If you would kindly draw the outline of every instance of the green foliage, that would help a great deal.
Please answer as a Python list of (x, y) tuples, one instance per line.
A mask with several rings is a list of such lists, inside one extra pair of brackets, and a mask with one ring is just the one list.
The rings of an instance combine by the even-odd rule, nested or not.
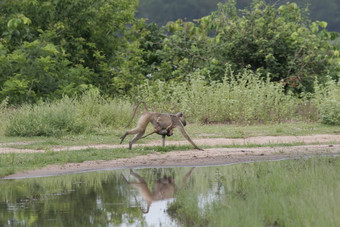
[(7, 1), (0, 7), (0, 32), (1, 36), (0, 53), (0, 87), (3, 87), (0, 98), (10, 97), (9, 102), (17, 104), (29, 101), (34, 102), (40, 98), (49, 99), (60, 98), (64, 95), (71, 95), (78, 94), (94, 86), (106, 92), (115, 90), (113, 78), (121, 71), (112, 69), (123, 67), (126, 62), (128, 39), (128, 35), (123, 35), (129, 24), (134, 22), (134, 13), (138, 1), (114, 0), (107, 1), (87, 0), (74, 1), (66, 0), (49, 1), (45, 0), (28, 0), (24, 1)]
[(92, 90), (79, 97), (80, 98), (73, 99), (66, 96), (57, 101), (51, 102), (40, 102), (34, 105), (25, 104), (13, 111), (6, 125), (5, 131), (7, 136), (61, 136), (67, 134), (75, 134), (93, 132), (100, 130), (103, 127), (118, 127), (127, 122), (130, 116), (129, 113), (132, 108), (130, 104), (121, 100), (116, 100), (108, 101), (103, 99), (96, 90)]
[[(137, 17), (143, 18), (147, 18), (152, 22), (164, 25), (169, 21), (176, 21), (179, 17), (188, 21), (206, 16), (217, 9), (216, 5), (220, 2), (227, 2), (224, 0), (184, 0), (186, 1), (176, 0), (169, 1), (163, 0), (144, 0), (140, 2), (138, 10)], [(293, 2), (298, 4), (302, 8), (308, 6), (310, 12), (308, 16), (313, 20), (321, 20), (329, 22), (329, 30), (340, 32), (340, 15), (338, 14), (340, 7), (337, 0), (326, 0), (322, 1), (318, 0), (294, 0)], [(236, 5), (238, 9), (243, 9), (248, 7), (252, 4), (253, 0), (237, 0)], [(273, 4), (278, 5), (293, 1), (283, 0), (278, 1), (272, 0), (264, 0), (268, 4)]]
[(332, 125), (340, 125), (340, 83), (333, 80), (329, 79), (325, 85), (320, 85), (317, 83), (315, 83), (315, 93), (313, 98), (313, 102), (317, 108), (319, 113), (319, 119), (321, 123)]
[[(167, 81), (171, 80), (178, 81), (188, 79), (189, 75), (199, 69), (206, 81), (222, 81), (224, 77), (224, 70), (225, 64), (230, 64), (233, 71), (242, 72), (245, 68), (249, 68), (256, 72), (264, 78), (269, 77), (271, 81), (280, 82), (285, 85), (285, 89), (300, 93), (306, 91), (313, 92), (313, 83), (316, 77), (321, 81), (328, 75), (337, 80), (340, 70), (338, 49), (328, 41), (336, 38), (336, 34), (326, 31), (327, 23), (318, 21), (311, 23), (302, 15), (306, 14), (294, 3), (281, 5), (277, 8), (262, 1), (254, 1), (249, 10), (237, 10), (235, 1), (231, 0), (224, 4), (219, 4), (219, 9), (210, 15), (191, 22), (184, 22), (180, 19), (174, 22), (169, 22), (166, 26), (169, 33), (161, 42), (147, 38), (150, 44), (157, 44), (157, 48), (152, 49), (141, 46), (144, 53), (154, 56), (151, 69), (144, 76), (148, 75), (148, 79)], [(149, 32), (148, 36), (153, 34), (158, 38), (161, 30), (152, 29), (153, 33)]]
[[(313, 85), (316, 78), (322, 85), (329, 77), (337, 81), (340, 74), (339, 38), (326, 30), (328, 23), (321, 21), (310, 22), (305, 16), (309, 11), (299, 8), (295, 2), (274, 6), (259, 0), (254, 1), (249, 9), (238, 10), (234, 0), (219, 5), (217, 10), (210, 15), (188, 22), (181, 20), (170, 22), (164, 27), (146, 23), (144, 19), (135, 20), (134, 13), (139, 1), (113, 0), (81, 0), (76, 2), (68, 0), (27, 0), (23, 1), (6, 1), (0, 8), (0, 101), (19, 106), (14, 111), (7, 129), (9, 135), (57, 135), (94, 131), (103, 126), (119, 126), (127, 116), (112, 110), (111, 102), (101, 98), (129, 96), (133, 104), (142, 98), (155, 110), (169, 112), (184, 111), (193, 122), (227, 122), (245, 124), (276, 122), (301, 119), (314, 121), (319, 118), (322, 123), (339, 124), (338, 86), (326, 84), (324, 89), (321, 85)], [(83, 93), (90, 94), (94, 91), (99, 92), (94, 98), (83, 102)], [(113, 103), (127, 112), (131, 104)], [(309, 100), (296, 98), (291, 92), (300, 97), (313, 97)], [(319, 113), (318, 117), (313, 116), (316, 108)], [(315, 96), (306, 94), (315, 90)], [(320, 89), (330, 91), (320, 93)], [(322, 97), (328, 100), (321, 102)]]
[(183, 111), (191, 121), (196, 121), (205, 123), (210, 122), (227, 122), (245, 124), (276, 122), (282, 122), (294, 118), (299, 102), (295, 97), (284, 93), (283, 85), (279, 83), (274, 83), (270, 82), (268, 77), (266, 80), (260, 78), (258, 74), (254, 74), (251, 70), (247, 70), (235, 75), (227, 69), (225, 79), (221, 82), (211, 82), (209, 85), (204, 79), (199, 70), (189, 75), (191, 79), (187, 82), (177, 83), (166, 83), (159, 81), (153, 83), (147, 82), (136, 91), (139, 99), (144, 100), (158, 111)]
[(286, 90), (290, 89), (295, 92), (312, 91), (315, 77), (322, 82), (327, 74), (334, 79), (338, 79), (340, 55), (335, 43), (328, 42), (336, 38), (336, 34), (326, 31), (327, 23), (318, 21), (312, 23), (302, 15), (307, 14), (294, 3), (274, 7), (261, 1), (254, 1), (249, 10), (237, 10), (235, 1), (231, 0), (219, 5), (218, 10), (209, 15), (188, 23), (181, 20), (170, 22), (164, 27), (159, 27), (155, 24), (147, 24), (144, 19), (135, 20), (134, 13), (139, 1), (113, 0), (81, 0), (76, 2), (68, 0), (27, 0), (23, 1), (6, 1), (0, 8), (0, 87), (0, 101), (8, 97), (11, 104), (32, 103), (42, 100), (58, 99), (66, 95), (71, 97), (94, 88), (99, 89), (101, 93), (110, 96), (129, 94), (133, 97), (135, 88), (147, 79), (152, 83), (158, 80), (180, 82), (191, 79), (198, 69), (202, 79), (208, 83), (221, 82), (225, 79), (225, 64), (229, 64), (236, 73), (242, 72), (248, 67), (265, 80), (269, 77), (271, 81), (283, 83)]

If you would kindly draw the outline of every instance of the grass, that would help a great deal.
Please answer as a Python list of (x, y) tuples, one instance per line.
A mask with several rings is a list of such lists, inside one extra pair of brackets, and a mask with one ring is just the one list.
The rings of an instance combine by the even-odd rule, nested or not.
[[(141, 155), (144, 155), (156, 152), (164, 153), (179, 150), (189, 150), (193, 149), (191, 145), (176, 146), (172, 145), (164, 147), (159, 146), (145, 147), (137, 147), (127, 151), (127, 148), (105, 149), (93, 149), (93, 148), (71, 151), (73, 150), (58, 151), (54, 152), (50, 151), (39, 153), (18, 153), (0, 154), (0, 178), (21, 171), (40, 168), (53, 164), (80, 163), (85, 161), (106, 160), (112, 160), (122, 158), (129, 158)], [(304, 145), (304, 143), (296, 142), (297, 143), (267, 144), (257, 144), (235, 145), (228, 145), (214, 146), (217, 148), (243, 148), (266, 147), (284, 147)], [(208, 146), (202, 146), (202, 148), (212, 148)]]
[(128, 158), (141, 155), (144, 155), (156, 152), (167, 152), (176, 149), (184, 150), (192, 148), (189, 146), (181, 146), (179, 147), (170, 146), (166, 147), (138, 147), (131, 150), (127, 150), (126, 148), (114, 149), (89, 149), (73, 151), (66, 151), (52, 152), (52, 151), (40, 153), (18, 153), (0, 154), (0, 178), (17, 172), (31, 169), (35, 169), (42, 168), (46, 166), (54, 164), (79, 163), (86, 161), (103, 160), (110, 160), (122, 158)]
[[(284, 135), (297, 136), (317, 134), (335, 134), (340, 133), (339, 127), (320, 124), (318, 123), (310, 123), (298, 122), (296, 123), (287, 123), (264, 125), (255, 125), (243, 126), (224, 124), (189, 124), (186, 129), (191, 138), (244, 138), (256, 136), (280, 136)], [(70, 146), (96, 144), (120, 144), (120, 136), (127, 130), (123, 128), (118, 129), (106, 130), (105, 132), (94, 134), (68, 135), (57, 137), (14, 137), (0, 136), (0, 143), (13, 143), (6, 145), (6, 147), (49, 150), (55, 146)], [(185, 140), (179, 131), (180, 130), (175, 130), (174, 136), (165, 138), (170, 141), (177, 140)], [(139, 141), (139, 143), (145, 143), (152, 140), (161, 140), (161, 137), (157, 135), (152, 135)], [(123, 143), (126, 144), (133, 137), (129, 135)], [(152, 130), (151, 126), (149, 125), (147, 132)], [(20, 142), (29, 142), (21, 145)], [(131, 128), (135, 126), (132, 123)]]
[[(135, 148), (131, 151), (127, 149), (127, 144), (131, 137), (127, 137), (125, 142), (126, 148), (108, 149), (91, 149), (72, 151), (20, 154), (0, 154), (0, 176), (4, 176), (25, 170), (39, 168), (53, 164), (64, 164), (68, 162), (82, 162), (88, 160), (108, 160), (120, 158), (124, 158), (156, 152), (167, 152), (173, 150), (183, 150), (192, 149), (191, 145), (183, 146), (149, 147), (140, 148), (142, 147)], [(205, 125), (197, 124), (190, 124), (186, 127), (189, 134), (193, 139), (198, 138), (245, 138), (253, 136), (270, 136), (291, 135), (296, 136), (300, 135), (323, 134), (330, 134), (339, 133), (339, 128), (335, 126), (331, 126), (315, 123), (303, 123), (292, 123), (265, 125), (256, 125), (244, 126), (217, 124), (209, 124)], [(108, 130), (101, 134), (70, 135), (58, 137), (12, 137), (0, 136), (1, 143), (8, 143), (10, 144), (0, 145), (2, 147), (9, 147), (25, 149), (38, 149), (51, 151), (53, 147), (62, 146), (74, 146), (96, 144), (119, 144), (120, 140), (120, 136), (124, 133), (125, 129), (121, 128), (116, 130)], [(285, 146), (302, 145), (302, 143), (296, 143), (292, 144), (271, 144), (257, 145), (251, 144), (243, 145), (217, 146), (218, 147), (236, 147), (243, 148), (247, 147), (274, 146)], [(171, 137), (167, 137), (167, 140), (184, 140), (179, 131), (175, 129), (175, 134)], [(140, 141), (142, 143), (153, 140), (161, 140), (160, 136), (153, 135)], [(147, 130), (151, 130), (150, 126)]]
[[(151, 147), (136, 147), (130, 151), (127, 148), (127, 142), (132, 138), (128, 137), (124, 142), (126, 148), (108, 149), (91, 149), (72, 151), (49, 152), (41, 153), (0, 154), (0, 176), (4, 176), (25, 170), (40, 168), (52, 164), (64, 164), (70, 162), (78, 163), (88, 160), (108, 160), (120, 158), (124, 158), (156, 152), (166, 152), (174, 150), (183, 150), (192, 149), (191, 145), (181, 146)], [(262, 125), (241, 126), (217, 124), (204, 125), (196, 124), (191, 124), (186, 127), (189, 134), (193, 139), (198, 138), (244, 138), (254, 136), (305, 135), (318, 134), (331, 134), (338, 133), (338, 127), (334, 126), (330, 126), (314, 123), (286, 123), (284, 124)], [(25, 149), (39, 149), (51, 151), (53, 147), (60, 146), (74, 146), (96, 144), (119, 144), (121, 136), (126, 129), (121, 128), (117, 130), (107, 131), (102, 134), (71, 135), (58, 137), (10, 137), (0, 136), (1, 143), (13, 143), (1, 146), (3, 147), (11, 147)], [(278, 146), (286, 146), (301, 145), (304, 143), (293, 143), (291, 144), (268, 144), (258, 145), (250, 144), (244, 145), (216, 146), (217, 147), (235, 147), (239, 148), (269, 146), (273, 147)], [(185, 140), (177, 129), (173, 137), (167, 137), (167, 140)], [(140, 141), (141, 144), (151, 140), (161, 140), (160, 136), (154, 135)], [(207, 149), (207, 146), (202, 147)]]
[[(198, 169), (195, 173), (195, 187), (190, 186), (185, 190), (180, 191), (176, 201), (170, 205), (168, 213), (185, 226), (340, 226), (339, 212), (340, 194), (340, 157), (315, 157), (313, 158), (281, 161), (277, 162), (261, 162), (235, 165), (225, 167)], [(209, 201), (202, 202), (198, 198), (206, 196), (210, 194)]]
[(84, 134), (97, 133), (111, 127), (121, 127), (129, 120), (132, 107), (130, 103), (122, 98), (113, 100), (109, 99), (105, 99), (95, 91), (86, 93), (79, 97), (74, 98), (70, 98), (66, 96), (59, 100), (48, 102), (39, 102), (35, 104), (24, 104), (16, 108), (6, 107), (0, 108), (0, 119), (1, 123), (0, 130), (0, 134), (10, 136), (18, 136), (27, 137), (42, 136), (59, 137), (72, 134)]
[(195, 125), (188, 131), (198, 137), (221, 138), (221, 137), (228, 138), (244, 138), (256, 136), (280, 136), (284, 135), (293, 136), (299, 136), (317, 134), (335, 134), (340, 133), (339, 127), (335, 126), (326, 125), (317, 123), (297, 122), (291, 123), (275, 123), (271, 124), (251, 125), (240, 125), (218, 124), (213, 124)]

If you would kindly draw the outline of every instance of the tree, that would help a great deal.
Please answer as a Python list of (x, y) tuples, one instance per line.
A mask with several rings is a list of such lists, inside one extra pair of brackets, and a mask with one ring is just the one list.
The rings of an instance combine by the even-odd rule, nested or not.
[(3, 2), (0, 9), (0, 31), (1, 37), (0, 54), (0, 78), (0, 85), (3, 89), (0, 95), (2, 99), (9, 95), (11, 102), (33, 101), (40, 97), (49, 98), (59, 97), (63, 94), (73, 94), (94, 86), (105, 92), (115, 92), (114, 78), (121, 73), (120, 67), (125, 64), (129, 51), (129, 38), (124, 35), (129, 28), (128, 24), (134, 24), (134, 13), (137, 6), (137, 0), (132, 1), (120, 0), (81, 0), (77, 1), (65, 0), (14, 0)]
[(225, 65), (231, 65), (231, 69), (236, 73), (248, 68), (259, 73), (264, 77), (269, 76), (272, 81), (285, 83), (287, 89), (291, 89), (299, 93), (305, 91), (312, 91), (313, 83), (318, 76), (320, 82), (328, 75), (337, 79), (340, 71), (339, 64), (339, 51), (329, 41), (335, 38), (337, 34), (326, 31), (327, 23), (318, 21), (311, 23), (296, 3), (288, 3), (278, 7), (268, 4), (263, 1), (255, 1), (249, 10), (237, 10), (235, 0), (230, 0), (225, 4), (219, 4), (218, 10), (207, 16), (192, 22), (184, 22), (180, 20), (167, 23), (168, 34), (162, 43), (162, 47), (156, 51), (158, 59), (154, 63), (158, 65), (150, 75), (150, 79), (173, 80), (181, 80), (199, 69), (201, 74), (209, 82), (216, 80), (222, 81), (224, 77)]
[(301, 14), (301, 9), (294, 3), (287, 3), (277, 8), (262, 1), (254, 1), (251, 10), (236, 11), (235, 2), (231, 0), (226, 5), (220, 5), (219, 10), (212, 14), (211, 21), (215, 26), (216, 32), (216, 38), (219, 45), (215, 51), (219, 51), (219, 59), (232, 63), (233, 67), (236, 71), (245, 67), (248, 67), (265, 75), (269, 74), (272, 81), (279, 81), (284, 83), (290, 88), (296, 91), (311, 91), (313, 83), (316, 77), (321, 79), (328, 75), (337, 78), (340, 69), (338, 65), (334, 64), (334, 60), (339, 58), (337, 51), (328, 41), (336, 36), (326, 30), (327, 23), (317, 21), (312, 23)]

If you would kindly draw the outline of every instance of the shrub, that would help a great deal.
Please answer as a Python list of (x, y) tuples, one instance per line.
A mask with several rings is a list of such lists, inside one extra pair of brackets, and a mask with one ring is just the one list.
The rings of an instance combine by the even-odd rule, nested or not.
[(318, 109), (319, 117), (320, 122), (325, 124), (332, 125), (340, 125), (340, 84), (329, 78), (327, 82), (323, 85), (319, 85), (316, 81), (315, 86), (315, 93), (312, 101)]
[(186, 113), (191, 120), (205, 123), (208, 122), (228, 122), (244, 124), (248, 124), (274, 122), (281, 122), (294, 118), (299, 101), (294, 96), (284, 94), (283, 84), (270, 82), (269, 79), (262, 79), (250, 70), (245, 70), (235, 76), (228, 68), (223, 82), (206, 82), (201, 75), (202, 71), (198, 70), (189, 75), (190, 81), (175, 84), (171, 83), (167, 84), (159, 81), (152, 84), (148, 82), (138, 88), (138, 97), (146, 101), (149, 106), (153, 106), (156, 110), (161, 111), (173, 112), (182, 111)]
[(103, 126), (112, 127), (122, 126), (128, 120), (131, 106), (128, 102), (120, 100), (105, 100), (99, 95), (98, 91), (94, 90), (86, 93), (76, 99), (72, 99), (66, 96), (60, 100), (51, 102), (40, 102), (34, 105), (25, 104), (14, 110), (6, 125), (5, 134), (9, 136), (59, 136), (67, 134), (74, 134), (94, 132), (100, 130)]

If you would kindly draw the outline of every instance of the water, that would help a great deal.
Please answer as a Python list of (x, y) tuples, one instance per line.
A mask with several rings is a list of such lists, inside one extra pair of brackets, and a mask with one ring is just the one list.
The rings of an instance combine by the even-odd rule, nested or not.
[(189, 167), (185, 168), (149, 169), (120, 170), (84, 173), (42, 178), (37, 178), (14, 180), (0, 180), (0, 226), (94, 226), (139, 226), (143, 225), (150, 226), (176, 226), (180, 225), (167, 213), (167, 208), (174, 201), (178, 190), (192, 183), (195, 168)]
[[(286, 175), (292, 172), (292, 164), (288, 163), (279, 167), (289, 172), (277, 171), (277, 164), (263, 166), (259, 163), (252, 163), (224, 166), (196, 167), (136, 169), (129, 169), (92, 172), (49, 177), (11, 180), (0, 180), (0, 226), (184, 226), (183, 219), (178, 219), (171, 208), (177, 201), (183, 201), (181, 195), (188, 195), (187, 199), (192, 197), (200, 210), (204, 210), (212, 202), (222, 200), (229, 195), (233, 198), (239, 198), (240, 202), (244, 202), (244, 194), (239, 190), (248, 185), (243, 183), (251, 179), (259, 179), (260, 175), (264, 178), (263, 182), (271, 182), (280, 174)], [(294, 166), (298, 169), (305, 166), (306, 158), (302, 158)], [(311, 170), (305, 171), (308, 173), (316, 171), (314, 166)], [(184, 204), (189, 210), (193, 207), (188, 204)], [(326, 161), (326, 166), (333, 162)], [(318, 162), (315, 166), (319, 166)]]

